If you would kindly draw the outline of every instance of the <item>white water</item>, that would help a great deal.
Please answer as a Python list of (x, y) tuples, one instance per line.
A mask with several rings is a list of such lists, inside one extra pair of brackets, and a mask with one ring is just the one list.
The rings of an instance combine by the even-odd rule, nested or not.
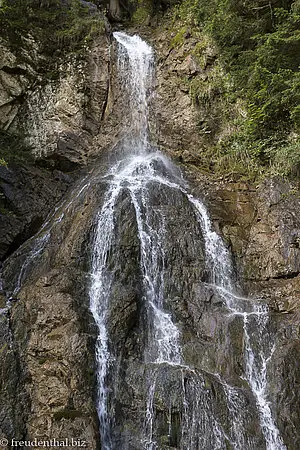
[[(148, 93), (153, 83), (153, 53), (151, 48), (137, 36), (130, 37), (123, 33), (113, 33), (118, 43), (118, 64), (121, 80), (129, 98), (128, 119), (122, 146), (124, 157), (113, 166), (104, 178), (109, 184), (102, 208), (97, 217), (93, 248), (90, 305), (98, 330), (96, 349), (98, 388), (97, 408), (100, 424), (102, 450), (112, 450), (112, 420), (110, 416), (110, 404), (107, 386), (110, 363), (114, 357), (110, 345), (107, 327), (111, 289), (114, 281), (113, 269), (109, 269), (110, 256), (115, 242), (115, 214), (121, 193), (128, 193), (134, 207), (140, 246), (140, 264), (143, 281), (143, 301), (146, 305), (148, 317), (148, 340), (145, 352), (145, 363), (161, 365), (167, 364), (183, 371), (184, 364), (180, 344), (180, 331), (171, 314), (166, 308), (164, 296), (164, 269), (165, 259), (164, 244), (166, 236), (165, 218), (160, 210), (154, 210), (151, 204), (150, 187), (167, 187), (181, 192), (191, 204), (204, 236), (206, 258), (211, 274), (211, 284), (218, 293), (232, 316), (237, 315), (243, 319), (244, 340), (245, 377), (255, 397), (267, 450), (284, 450), (285, 448), (274, 420), (268, 398), (267, 369), (273, 350), (273, 344), (267, 331), (268, 319), (267, 308), (239, 295), (235, 290), (234, 274), (230, 254), (222, 240), (214, 230), (205, 206), (190, 193), (180, 174), (165, 157), (158, 152), (151, 152), (148, 136)], [(187, 387), (183, 384), (183, 403), (185, 412), (182, 421), (182, 450), (209, 449), (224, 449), (229, 441), (235, 450), (254, 449), (251, 442), (245, 440), (243, 433), (245, 418), (240, 410), (242, 404), (237, 390), (222, 381), (232, 424), (231, 435), (226, 435), (213, 410), (213, 400), (198, 375), (191, 374)], [(145, 424), (146, 438), (142, 447), (151, 450), (158, 448), (154, 436), (155, 412), (154, 401), (157, 379), (156, 370), (148, 387)]]
[(273, 417), (271, 407), (268, 398), (268, 383), (267, 379), (268, 371), (268, 364), (275, 350), (275, 344), (271, 339), (271, 335), (267, 332), (267, 327), (269, 319), (268, 315), (268, 311), (266, 307), (261, 307), (256, 305), (254, 308), (258, 313), (250, 315), (246, 313), (244, 315), (245, 357), (246, 367), (246, 376), (256, 400), (260, 416), (262, 429), (266, 442), (266, 446), (267, 450), (285, 450), (286, 448), (283, 442)]
[[(110, 358), (109, 343), (107, 331), (107, 319), (110, 293), (114, 274), (108, 270), (109, 253), (115, 238), (115, 223), (114, 214), (117, 208), (117, 202), (122, 190), (129, 192), (135, 210), (141, 254), (141, 270), (143, 275), (144, 297), (147, 307), (149, 324), (148, 348), (145, 356), (148, 362), (179, 364), (181, 360), (179, 344), (179, 331), (172, 321), (171, 315), (164, 310), (163, 297), (163, 273), (161, 269), (164, 264), (162, 218), (158, 218), (159, 230), (155, 226), (149, 206), (147, 184), (156, 178), (156, 165), (170, 165), (161, 154), (147, 154), (148, 142), (148, 111), (146, 91), (151, 85), (153, 62), (153, 53), (151, 48), (137, 36), (130, 37), (122, 33), (114, 33), (114, 37), (119, 43), (119, 72), (126, 76), (122, 78), (123, 86), (127, 91), (131, 104), (129, 112), (131, 116), (123, 147), (124, 152), (131, 155), (116, 163), (105, 177), (109, 182), (109, 186), (102, 209), (98, 215), (97, 224), (93, 247), (92, 268), (92, 280), (90, 290), (90, 298), (91, 310), (98, 328), (98, 336), (96, 350), (98, 385), (98, 413), (100, 424), (102, 449), (107, 450), (111, 448), (111, 437), (108, 400), (106, 384)], [(153, 417), (151, 417), (154, 386), (150, 391), (147, 404), (149, 431), (151, 437)], [(151, 448), (153, 438), (149, 437), (147, 448)]]
[(184, 410), (184, 415), (182, 423), (182, 443), (179, 448), (182, 450), (207, 449), (222, 450), (227, 448), (226, 443), (229, 439), (219, 421), (216, 417), (211, 391), (205, 388), (205, 382), (201, 375), (191, 370), (189, 376), (184, 383), (184, 370), (182, 370), (182, 390)]
[(248, 410), (244, 400), (239, 391), (226, 383), (224, 381), (220, 380), (224, 390), (226, 397), (230, 423), (232, 424), (231, 427), (229, 440), (233, 448), (237, 450), (243, 449), (256, 450), (255, 444), (247, 437), (245, 433), (245, 429), (247, 425), (248, 417)]
[(141, 268), (143, 276), (144, 294), (148, 309), (148, 316), (150, 323), (148, 340), (150, 344), (146, 358), (151, 362), (180, 364), (181, 360), (180, 350), (178, 342), (179, 336), (179, 331), (172, 321), (170, 314), (164, 310), (163, 288), (164, 284), (163, 273), (164, 256), (163, 245), (164, 237), (163, 216), (153, 218), (153, 212), (150, 207), (148, 185), (151, 181), (155, 181), (159, 173), (158, 168), (164, 167), (166, 171), (175, 176), (170, 162), (159, 153), (148, 153), (149, 146), (148, 137), (148, 101), (147, 92), (151, 90), (153, 82), (153, 49), (137, 36), (129, 36), (124, 33), (116, 32), (114, 36), (118, 43), (118, 64), (122, 82), (130, 101), (129, 113), (131, 116), (129, 126), (126, 130), (126, 150), (130, 150), (131, 155), (116, 164), (108, 174), (112, 177), (111, 184), (118, 193), (124, 188), (128, 190), (135, 210), (141, 253)]
[(97, 408), (101, 431), (101, 449), (108, 450), (111, 448), (109, 419), (107, 408), (107, 397), (106, 378), (108, 370), (110, 356), (108, 346), (107, 319), (109, 296), (113, 280), (113, 276), (107, 268), (110, 248), (113, 242), (114, 237), (113, 233), (114, 227), (114, 213), (115, 203), (121, 190), (117, 189), (110, 189), (107, 194), (102, 208), (97, 217), (97, 226), (93, 245), (92, 264), (92, 277), (90, 291), (90, 307), (98, 329), (98, 335), (96, 345), (97, 377), (98, 395), (97, 404)]
[[(89, 187), (90, 183), (83, 180), (78, 187), (77, 191), (73, 192), (71, 200), (63, 200), (60, 205), (55, 208), (54, 213), (51, 213), (44, 223), (36, 236), (36, 235), (31, 238), (17, 251), (24, 253), (24, 248), (31, 247), (30, 251), (27, 253), (24, 261), (21, 267), (11, 296), (9, 300), (18, 294), (28, 274), (28, 270), (43, 252), (51, 237), (51, 233), (54, 227), (61, 222), (71, 206), (80, 195)], [(8, 308), (10, 307), (10, 303), (8, 303)]]
[(148, 198), (147, 184), (149, 175), (149, 172), (146, 181), (141, 182), (137, 181), (127, 186), (130, 192), (132, 201), (135, 208), (141, 251), (141, 266), (143, 277), (145, 299), (148, 306), (148, 318), (150, 323), (148, 340), (149, 344), (147, 359), (148, 362), (181, 364), (181, 359), (179, 343), (179, 332), (176, 326), (173, 322), (170, 314), (164, 311), (164, 299), (163, 295), (164, 285), (164, 244), (165, 234), (163, 217), (159, 214), (155, 221), (159, 228), (155, 227), (153, 219), (153, 212), (149, 209), (150, 202)]
[[(117, 204), (120, 194), (124, 190), (129, 193), (135, 210), (141, 253), (141, 270), (143, 275), (144, 293), (144, 300), (147, 306), (149, 325), (148, 348), (146, 354), (146, 360), (150, 363), (160, 363), (181, 364), (181, 359), (179, 341), (179, 332), (168, 312), (164, 311), (163, 286), (164, 281), (162, 268), (164, 263), (163, 242), (164, 234), (162, 224), (162, 217), (158, 218), (159, 229), (155, 228), (153, 217), (149, 210), (147, 184), (156, 179), (156, 165), (165, 163), (164, 157), (156, 152), (143, 157), (136, 156), (116, 164), (110, 171), (106, 178), (110, 177), (110, 186), (106, 194), (103, 206), (97, 217), (97, 226), (93, 246), (92, 269), (92, 279), (90, 291), (90, 299), (91, 309), (99, 332), (97, 341), (96, 356), (98, 367), (98, 412), (102, 433), (102, 445), (105, 450), (111, 449), (110, 438), (106, 381), (110, 357), (107, 330), (107, 319), (109, 303), (109, 298), (113, 281), (113, 273), (108, 271), (109, 254), (115, 238), (115, 220), (114, 215), (117, 209)], [(151, 405), (150, 396), (147, 403)], [(148, 411), (149, 415), (151, 410), (150, 405)], [(154, 420), (150, 418), (150, 422)]]
[(272, 340), (272, 336), (268, 331), (268, 325), (269, 319), (267, 306), (253, 302), (245, 302), (246, 299), (239, 296), (235, 293), (232, 277), (233, 270), (230, 255), (221, 239), (212, 229), (209, 217), (205, 207), (197, 200), (189, 196), (190, 200), (194, 205), (196, 210), (199, 214), (198, 218), (202, 228), (204, 236), (207, 260), (211, 267), (212, 277), (212, 281), (216, 286), (227, 307), (230, 311), (232, 315), (239, 315), (243, 316), (245, 370), (246, 378), (255, 397), (260, 416), (261, 426), (263, 434), (265, 438), (267, 450), (282, 450), (286, 449), (272, 415), (270, 404), (268, 400), (268, 391), (267, 372), (268, 364), (275, 349), (275, 344)]
[(157, 370), (154, 370), (151, 377), (148, 388), (148, 393), (146, 409), (145, 431), (146, 439), (143, 444), (143, 448), (150, 450), (156, 450), (157, 446), (155, 442), (153, 434), (154, 422), (154, 398), (156, 386), (157, 376)]
[(118, 43), (118, 74), (121, 80), (123, 87), (127, 94), (128, 106), (128, 125), (125, 130), (125, 134), (124, 151), (126, 147), (129, 154), (144, 154), (148, 147), (148, 101), (149, 97), (146, 93), (150, 93), (153, 85), (153, 79), (154, 57), (152, 48), (137, 35), (131, 36), (121, 32), (114, 32), (114, 37)]

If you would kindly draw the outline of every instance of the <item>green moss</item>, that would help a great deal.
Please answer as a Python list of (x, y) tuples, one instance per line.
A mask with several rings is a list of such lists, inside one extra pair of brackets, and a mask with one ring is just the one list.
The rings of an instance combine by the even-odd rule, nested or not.
[(47, 359), (49, 358), (43, 357), (41, 357), (37, 359), (38, 363), (38, 364), (42, 365), (49, 360)]
[(209, 390), (211, 390), (211, 384), (210, 380), (206, 377), (204, 380), (204, 389)]
[(182, 46), (184, 44), (185, 40), (185, 36), (187, 32), (188, 28), (188, 27), (184, 25), (184, 26), (179, 29), (174, 37), (171, 41), (171, 45), (170, 43), (171, 48), (178, 48)]
[(6, 349), (7, 351), (7, 346), (8, 348), (7, 344), (4, 344), (0, 349), (0, 356)]
[(82, 417), (82, 412), (74, 409), (70, 409), (64, 408), (64, 409), (57, 411), (53, 414), (54, 419), (58, 421), (62, 419), (74, 419), (80, 417)]
[(139, 25), (146, 23), (147, 20), (149, 16), (147, 9), (146, 9), (142, 7), (138, 7), (136, 11), (133, 14), (132, 18), (132, 22)]
[(152, 2), (151, 0), (138, 0), (135, 6), (134, 7), (135, 10), (132, 15), (132, 22), (137, 25), (141, 25), (146, 24), (151, 16), (153, 11), (153, 7)]
[(7, 165), (13, 162), (32, 162), (33, 158), (30, 152), (31, 149), (24, 143), (24, 138), (21, 134), (10, 132), (4, 130), (0, 130), (0, 165)]
[(10, 210), (6, 207), (1, 204), (1, 198), (0, 200), (0, 214), (4, 216), (10, 216), (15, 217), (15, 214)]
[[(227, 79), (221, 66), (216, 62), (205, 79), (198, 77), (192, 78), (189, 83), (190, 94), (194, 102), (203, 104), (204, 103), (210, 103), (214, 101), (217, 97), (226, 92), (226, 83)], [(217, 100), (225, 102), (225, 94), (222, 99)]]

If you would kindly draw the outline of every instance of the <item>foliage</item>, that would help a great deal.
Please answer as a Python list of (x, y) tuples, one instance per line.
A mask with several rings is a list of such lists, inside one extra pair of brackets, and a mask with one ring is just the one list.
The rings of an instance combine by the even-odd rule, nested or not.
[(199, 0), (187, 0), (175, 8), (174, 17), (175, 21), (180, 24), (180, 29), (175, 41), (180, 39), (180, 30), (187, 26), (201, 31), (203, 36), (209, 36), (218, 48), (219, 57), (218, 62), (231, 80), (222, 82), (220, 77), (214, 80), (209, 76), (210, 89), (204, 89), (203, 81), (194, 80), (193, 95), (201, 102), (207, 102), (210, 95), (215, 99), (219, 83), (224, 105), (229, 109), (234, 109), (236, 101), (241, 100), (245, 105), (245, 112), (234, 125), (234, 134), (218, 142), (217, 153), (221, 159), (230, 160), (237, 159), (245, 163), (245, 166), (257, 167), (257, 171), (268, 170), (286, 175), (297, 175), (300, 161), (299, 137), (300, 125), (300, 0), (213, 0), (206, 2)]
[(0, 130), (0, 153), (1, 157), (0, 160), (0, 165), (6, 165), (12, 162), (20, 163), (25, 161), (27, 162), (33, 161), (33, 157), (28, 146), (25, 145), (24, 140), (22, 136), (16, 133), (9, 132), (4, 130)]
[(145, 24), (147, 21), (149, 17), (149, 13), (147, 9), (143, 6), (139, 6), (135, 11), (132, 16), (132, 21), (133, 23), (138, 25)]
[(4, 0), (0, 12), (0, 27), (12, 43), (17, 47), (20, 43), (22, 36), (31, 35), (38, 41), (41, 46), (42, 51), (48, 55), (52, 55), (54, 51), (59, 51), (64, 49), (75, 50), (82, 45), (84, 41), (88, 40), (95, 34), (103, 31), (104, 25), (103, 21), (98, 14), (91, 14), (88, 7), (84, 6), (79, 0)]
[[(14, 53), (20, 62), (31, 56), (35, 64), (35, 70), (43, 75), (43, 79), (54, 81), (60, 77), (59, 68), (60, 57), (70, 52), (74, 52), (78, 55), (85, 44), (96, 35), (104, 32), (104, 22), (99, 13), (91, 11), (78, 0), (3, 0), (0, 9), (0, 23), (1, 35), (6, 39), (7, 45), (11, 46)], [(29, 149), (25, 146), (23, 137), (19, 135), (0, 130), (0, 165), (23, 161), (32, 162), (32, 158)], [(35, 58), (34, 53), (37, 49), (39, 58)]]

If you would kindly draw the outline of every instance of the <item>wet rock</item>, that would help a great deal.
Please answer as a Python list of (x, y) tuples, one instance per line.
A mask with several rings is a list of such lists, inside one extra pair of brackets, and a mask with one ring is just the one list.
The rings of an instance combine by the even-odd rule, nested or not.
[[(109, 264), (116, 277), (110, 301), (108, 327), (111, 357), (108, 380), (109, 413), (115, 422), (114, 447), (140, 450), (141, 442), (149, 437), (151, 425), (161, 449), (180, 448), (181, 430), (191, 448), (217, 448), (215, 430), (219, 425), (230, 435), (236, 412), (226, 396), (233, 395), (239, 399), (238, 410), (244, 414), (242, 425), (254, 448), (265, 449), (255, 399), (244, 378), (244, 334), (242, 317), (231, 317), (220, 293), (210, 285), (202, 234), (192, 207), (181, 192), (149, 185), (151, 211), (154, 217), (152, 225), (164, 234), (165, 308), (178, 325), (185, 365), (150, 364), (144, 359), (150, 335), (142, 281), (141, 251), (133, 205), (125, 189), (119, 200), (116, 215), (116, 241), (109, 257)], [(3, 356), (0, 380), (10, 380), (1, 394), (2, 412), (1, 420), (3, 436), (54, 437), (63, 439), (73, 436), (87, 441), (91, 450), (99, 446), (98, 425), (95, 406), (96, 388), (94, 352), (96, 329), (89, 311), (90, 257), (95, 215), (103, 203), (103, 193), (107, 185), (93, 174), (88, 174), (91, 185), (83, 195), (72, 189), (64, 207), (52, 218), (49, 239), (29, 264), (24, 276), (22, 288), (13, 301), (10, 321), (4, 315), (0, 346)], [(107, 43), (102, 40), (91, 49), (88, 63), (76, 74), (76, 67), (71, 65), (58, 83), (48, 83), (31, 93), (22, 108), (25, 114), (24, 124), (32, 125), (28, 138), (40, 160), (41, 166), (54, 172), (46, 173), (40, 169), (22, 169), (21, 173), (1, 168), (4, 196), (11, 212), (3, 221), (2, 256), (18, 249), (6, 262), (4, 271), (7, 290), (11, 290), (27, 257), (34, 247), (32, 242), (18, 248), (22, 242), (36, 232), (65, 189), (74, 179), (68, 172), (79, 169), (101, 153), (97, 164), (105, 168), (116, 156), (103, 151), (122, 137), (120, 129), (128, 119), (121, 84), (114, 85), (116, 66), (111, 64), (112, 81), (108, 83), (108, 64)], [(245, 183), (212, 182), (191, 169), (191, 185), (197, 197), (204, 199), (210, 210), (215, 230), (219, 232), (233, 253), (239, 280), (251, 297), (259, 298), (271, 308), (270, 328), (274, 337), (274, 352), (268, 367), (270, 388), (269, 394), (274, 416), (290, 450), (299, 448), (297, 432), (300, 418), (295, 408), (300, 404), (297, 388), (299, 377), (299, 198), (297, 189), (279, 179), (266, 182), (257, 189)], [(160, 129), (152, 120), (153, 139), (176, 158), (198, 164), (202, 142), (199, 138), (196, 109), (185, 86), (179, 81), (179, 76), (205, 76), (185, 46), (180, 52), (169, 51), (165, 35), (156, 40), (160, 60), (158, 71), (158, 95), (152, 106), (159, 114)], [(4, 82), (16, 96), (21, 95), (21, 67), (16, 67), (12, 55), (6, 65), (16, 73), (4, 69)], [(208, 430), (203, 429), (208, 420), (199, 413), (207, 410), (214, 420)], [(209, 67), (215, 56), (212, 50), (205, 64)], [(6, 347), (11, 332), (14, 339), (13, 347)], [(153, 411), (153, 425), (148, 422), (150, 407)], [(189, 433), (195, 426), (198, 433)]]
[(47, 215), (62, 196), (70, 184), (70, 180), (65, 179), (57, 181), (52, 178), (52, 174), (35, 167), (22, 167), (12, 166), (8, 168), (4, 167), (0, 167), (0, 186), (2, 193), (0, 200), (2, 210), (0, 210), (0, 257), (2, 260), (15, 250), (27, 239), (37, 232)]
[(117, 228), (116, 233), (117, 239), (114, 245), (110, 262), (114, 275), (114, 284), (110, 304), (108, 324), (109, 334), (111, 337), (111, 343), (112, 351), (116, 358), (122, 357), (126, 359), (136, 358), (139, 354), (142, 359), (142, 350), (139, 346), (139, 342), (144, 342), (143, 334), (139, 328), (140, 313), (144, 306), (142, 302), (142, 281), (140, 275), (140, 244), (138, 240), (137, 228), (134, 209), (129, 196), (124, 192), (120, 200), (119, 206), (116, 215), (116, 220)]
[(26, 422), (30, 408), (29, 398), (24, 390), (24, 385), (26, 378), (25, 372), (23, 370), (20, 362), (22, 358), (22, 353), (18, 351), (18, 344), (14, 342), (14, 337), (8, 313), (4, 314), (2, 313), (0, 317), (0, 353), (1, 361), (0, 370), (1, 390), (0, 397), (1, 401), (0, 418), (0, 432), (1, 436), (10, 438), (15, 437), (20, 439), (25, 435), (26, 429)]
[[(49, 244), (36, 253), (29, 268), (26, 272), (25, 284), (17, 295), (18, 301), (11, 306), (11, 325), (17, 353), (21, 355), (19, 372), (25, 376), (19, 376), (20, 384), (16, 385), (17, 392), (23, 392), (27, 399), (28, 407), (24, 409), (23, 419), (29, 407), (31, 416), (26, 417), (26, 429), (22, 429), (15, 419), (11, 419), (17, 434), (8, 428), (3, 430), (4, 436), (9, 439), (21, 433), (29, 439), (39, 438), (43, 440), (73, 438), (87, 442), (87, 448), (96, 448), (98, 437), (98, 422), (95, 406), (96, 387), (94, 357), (95, 330), (89, 310), (87, 288), (89, 276), (87, 272), (90, 255), (86, 242), (92, 225), (96, 198), (90, 193), (86, 196), (75, 193), (73, 201), (65, 203), (64, 215), (68, 212), (68, 219), (61, 223), (55, 216), (49, 226), (52, 232)], [(5, 289), (8, 289), (11, 282), (11, 274), (21, 270), (20, 263), (25, 260), (21, 258), (22, 248), (4, 266)], [(3, 410), (10, 404), (6, 397)], [(9, 389), (5, 389), (6, 395), (10, 395)]]
[[(55, 79), (47, 78), (47, 74), (42, 75), (38, 68), (45, 62), (37, 43), (30, 38), (24, 38), (24, 44), (17, 54), (9, 49), (9, 43), (1, 40), (0, 51), (0, 132), (6, 133), (6, 139), (18, 139), (18, 148), (8, 144), (6, 160), (9, 168), (0, 167), (0, 220), (1, 224), (0, 243), (0, 256), (2, 260), (36, 232), (50, 211), (59, 200), (80, 171), (105, 145), (93, 144), (93, 137), (99, 133), (100, 124), (106, 105), (109, 84), (108, 75), (109, 56), (107, 38), (101, 34), (95, 41), (84, 58), (78, 56), (68, 57), (63, 61), (53, 61), (53, 70), (58, 75)], [(18, 163), (13, 163), (15, 156), (17, 150)], [(57, 177), (57, 171), (67, 175)], [(33, 155), (37, 158), (34, 165), (32, 158)], [(92, 4), (87, 5), (93, 8)], [(67, 174), (73, 172), (71, 176)]]

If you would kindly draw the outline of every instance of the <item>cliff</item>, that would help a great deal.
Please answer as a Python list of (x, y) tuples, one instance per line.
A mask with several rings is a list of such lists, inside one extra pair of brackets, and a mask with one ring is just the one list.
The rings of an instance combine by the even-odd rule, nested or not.
[[(0, 202), (0, 254), (2, 263), (1, 320), (1, 386), (0, 435), (8, 439), (63, 439), (72, 437), (86, 441), (91, 449), (100, 448), (99, 425), (96, 408), (97, 386), (95, 352), (97, 329), (90, 310), (89, 293), (95, 219), (105, 200), (107, 170), (119, 157), (118, 143), (123, 139), (129, 110), (123, 86), (117, 76), (116, 46), (107, 25), (88, 42), (84, 42), (78, 51), (59, 55), (54, 61), (42, 51), (36, 37), (24, 36), (17, 50), (6, 37), (1, 40), (0, 87), (1, 148), (5, 162), (0, 168), (1, 193)], [(300, 203), (299, 180), (269, 175), (263, 178), (244, 177), (236, 170), (217, 171), (216, 143), (231, 132), (231, 120), (237, 113), (236, 102), (227, 119), (219, 120), (224, 100), (221, 92), (211, 92), (212, 81), (220, 69), (217, 48), (206, 42), (201, 51), (202, 66), (194, 50), (200, 39), (186, 30), (180, 45), (176, 44), (177, 31), (170, 29), (169, 17), (158, 24), (153, 21), (137, 30), (155, 48), (156, 79), (150, 104), (150, 143), (166, 154), (181, 168), (194, 197), (201, 199), (209, 211), (213, 226), (223, 239), (233, 256), (235, 277), (249, 300), (258, 298), (270, 308), (271, 332), (275, 342), (268, 370), (269, 396), (272, 400), (274, 417), (287, 448), (293, 450), (300, 447), (299, 338), (300, 278)], [(226, 401), (215, 373), (221, 373), (241, 394), (241, 409), (254, 411), (253, 400), (242, 376), (244, 336), (241, 323), (229, 319), (222, 309), (222, 299), (203, 286), (207, 279), (204, 239), (192, 218), (193, 214), (185, 198), (179, 193), (152, 189), (151, 206), (170, 220), (165, 247), (168, 301), (170, 309), (180, 327), (186, 360), (203, 376), (203, 386), (220, 408), (224, 429), (230, 430)], [(133, 203), (125, 192), (121, 197), (116, 215), (118, 256), (111, 252), (109, 263), (117, 275), (108, 318), (108, 331), (114, 350), (110, 388), (116, 400), (110, 410), (116, 422), (115, 446), (139, 450), (140, 428), (145, 407), (147, 374), (140, 362), (143, 358), (143, 344), (147, 339), (146, 314), (140, 301), (143, 284), (139, 270), (141, 254)], [(155, 418), (159, 448), (179, 448), (179, 426), (182, 410), (178, 372), (166, 366), (164, 374), (158, 375), (158, 391), (153, 400), (157, 412)], [(247, 428), (256, 449), (266, 449), (257, 413), (252, 413)], [(194, 96), (191, 84), (201, 86), (202, 96)], [(194, 393), (205, 406), (207, 400), (195, 389)], [(173, 410), (168, 412), (168, 396), (173, 398)], [(192, 374), (185, 377), (187, 385), (194, 383)], [(169, 419), (173, 425), (172, 431), (166, 428)]]

